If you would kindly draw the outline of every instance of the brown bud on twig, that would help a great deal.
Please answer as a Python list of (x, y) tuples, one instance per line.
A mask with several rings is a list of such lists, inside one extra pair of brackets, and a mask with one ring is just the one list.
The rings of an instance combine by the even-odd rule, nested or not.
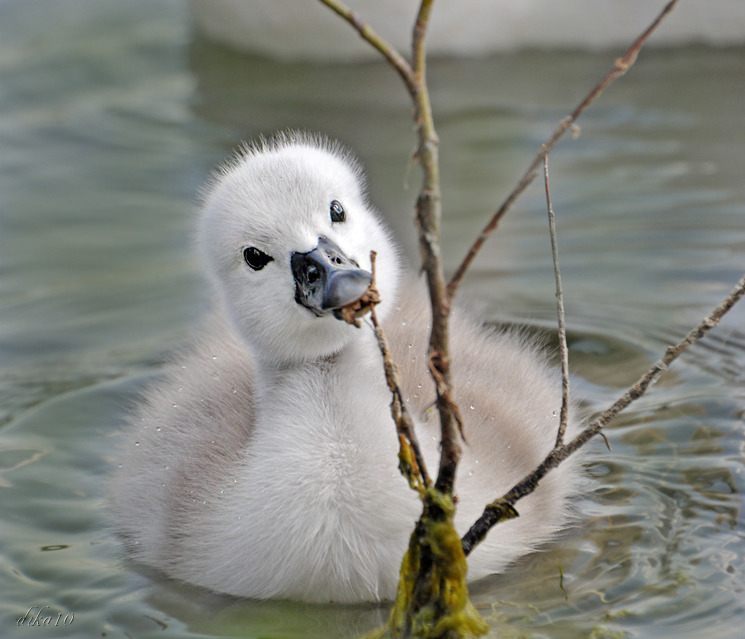
[(335, 316), (339, 319), (360, 328), (359, 318), (372, 311), (373, 307), (380, 302), (380, 296), (375, 284), (374, 271), (373, 278), (366, 292), (357, 300), (335, 311)]

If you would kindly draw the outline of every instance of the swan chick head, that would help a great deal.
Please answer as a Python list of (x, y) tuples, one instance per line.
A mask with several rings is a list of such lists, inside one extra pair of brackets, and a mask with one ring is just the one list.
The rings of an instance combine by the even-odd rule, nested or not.
[(382, 300), (377, 312), (383, 317), (395, 301), (399, 266), (398, 254), (387, 231), (365, 199), (361, 169), (342, 149), (323, 140), (299, 135), (281, 136), (246, 149), (220, 171), (206, 197), (198, 233), (201, 251), (229, 321), (246, 343), (265, 361), (279, 363), (304, 361), (334, 354), (358, 336), (360, 330), (336, 318), (334, 310), (361, 297), (370, 282), (371, 251), (376, 251), (376, 283)]

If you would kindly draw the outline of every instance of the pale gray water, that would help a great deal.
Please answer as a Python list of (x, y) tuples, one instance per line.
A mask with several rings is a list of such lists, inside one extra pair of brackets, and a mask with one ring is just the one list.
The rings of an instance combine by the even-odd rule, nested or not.
[[(191, 38), (183, 4), (176, 0), (0, 0), (0, 636), (99, 637), (346, 637), (370, 629), (386, 617), (384, 606), (331, 607), (226, 599), (170, 582), (126, 562), (120, 541), (106, 526), (105, 487), (126, 407), (205, 312), (207, 292), (189, 242), (197, 191), (210, 169), (241, 140), (291, 126), (326, 132), (354, 147), (370, 169), (370, 192), (414, 260), (416, 256), (410, 210), (418, 174), (407, 193), (401, 185), (412, 143), (408, 103), (396, 76), (382, 64), (342, 67), (287, 66), (238, 56)], [(745, 269), (745, 49), (648, 51), (583, 119), (580, 139), (564, 141), (552, 157), (551, 171), (571, 342), (574, 387), (590, 411), (603, 408), (723, 296)], [(612, 453), (596, 442), (588, 463), (592, 490), (580, 506), (582, 524), (520, 567), (473, 587), (473, 597), (500, 637), (740, 637), (745, 623), (742, 501), (745, 436), (745, 308), (739, 308), (608, 432)], [(446, 265), (452, 269), (488, 214), (512, 186), (543, 139), (609, 66), (617, 52), (597, 55), (530, 53), (472, 62), (436, 62), (431, 65), (433, 99), (442, 145)], [(542, 191), (535, 186), (512, 213), (477, 263), (462, 296), (488, 321), (525, 323), (553, 335), (553, 284)], [(76, 616), (71, 624), (51, 629), (16, 628), (16, 620), (33, 605)]]

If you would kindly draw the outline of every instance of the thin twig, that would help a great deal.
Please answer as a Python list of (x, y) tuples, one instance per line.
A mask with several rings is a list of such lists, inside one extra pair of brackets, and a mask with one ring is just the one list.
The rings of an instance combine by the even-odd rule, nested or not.
[(412, 40), (412, 64), (414, 76), (416, 80), (417, 95), (411, 93), (417, 103), (417, 127), (427, 126), (427, 122), (433, 122), (426, 81), (426, 56), (425, 41), (427, 28), (433, 0), (422, 0), (413, 29)]
[(558, 318), (558, 333), (560, 350), (562, 382), (562, 403), (558, 431), (555, 446), (559, 446), (563, 443), (563, 439), (567, 426), (569, 402), (569, 385), (568, 354), (562, 286), (561, 280), (554, 212), (552, 206), (549, 184), (548, 163), (548, 156), (544, 154), (544, 171), (548, 218), (556, 285), (557, 314)]
[(686, 335), (677, 345), (669, 347), (661, 359), (656, 363), (617, 401), (609, 408), (598, 416), (587, 428), (568, 444), (555, 446), (538, 468), (517, 484), (507, 493), (487, 506), (482, 515), (462, 538), (463, 550), (467, 556), (485, 537), (488, 531), (500, 521), (509, 519), (518, 515), (513, 506), (518, 500), (534, 491), (543, 477), (564, 460), (583, 446), (596, 435), (619, 413), (634, 401), (644, 395), (649, 388), (662, 374), (676, 358), (718, 324), (721, 319), (745, 294), (745, 276), (743, 276), (729, 294), (715, 310)]
[(369, 43), (382, 54), (400, 75), (412, 96), (416, 89), (413, 68), (400, 53), (367, 24), (360, 19), (358, 15), (343, 3), (336, 0), (319, 0), (326, 5), (352, 25), (362, 38)]
[[(423, 494), (423, 490), (430, 487), (432, 483), (427, 470), (415, 432), (414, 423), (406, 407), (401, 390), (400, 370), (391, 355), (387, 339), (382, 328), (379, 324), (375, 310), (375, 302), (370, 305), (371, 320), (381, 353), (383, 355), (386, 380), (392, 395), (391, 412), (399, 437), (400, 450), (399, 455), (399, 467), (412, 488)], [(373, 250), (371, 254), (372, 272), (372, 281), (369, 287), (377, 293), (375, 286), (375, 262), (376, 254)]]
[(551, 136), (544, 144), (516, 187), (499, 208), (479, 236), (449, 282), (448, 287), (449, 298), (451, 303), (468, 269), (486, 240), (497, 227), (501, 219), (511, 208), (514, 203), (535, 177), (544, 155), (549, 154), (568, 129), (572, 128), (579, 117), (592, 102), (618, 77), (624, 74), (634, 63), (642, 46), (664, 18), (668, 14), (674, 9), (679, 0), (671, 0), (650, 26), (642, 34), (622, 57), (615, 60), (614, 67), (590, 92), (572, 113), (561, 121)]

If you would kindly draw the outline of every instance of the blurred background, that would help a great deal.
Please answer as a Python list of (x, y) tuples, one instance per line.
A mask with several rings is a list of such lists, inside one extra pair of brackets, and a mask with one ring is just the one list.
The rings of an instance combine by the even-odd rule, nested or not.
[[(17, 633), (16, 622), (32, 605), (75, 618), (54, 628), (54, 637), (350, 637), (373, 628), (387, 617), (386, 605), (322, 606), (237, 600), (178, 585), (129, 562), (106, 517), (106, 479), (117, 462), (117, 443), (127, 410), (141, 389), (163, 371), (167, 354), (186, 340), (209, 308), (209, 292), (191, 243), (199, 189), (212, 170), (242, 141), (291, 127), (320, 131), (349, 145), (368, 168), (370, 196), (391, 227), (414, 268), (419, 260), (411, 212), (420, 177), (417, 168), (404, 180), (414, 141), (409, 101), (397, 75), (362, 48), (338, 18), (312, 0), (278, 2), (199, 0), (0, 0), (0, 637)], [(581, 136), (562, 141), (551, 157), (552, 196), (557, 217), (574, 389), (588, 415), (607, 407), (663, 352), (714, 307), (745, 271), (745, 32), (742, 2), (687, 0), (660, 28), (631, 71), (610, 88), (580, 120)], [(740, 637), (745, 618), (745, 543), (741, 521), (745, 435), (745, 308), (736, 308), (716, 330), (684, 356), (651, 392), (608, 429), (612, 452), (596, 441), (588, 458), (589, 492), (578, 504), (580, 525), (512, 570), (473, 585), (472, 598), (499, 637)], [(435, 119), (441, 139), (444, 261), (450, 272), (560, 119), (570, 112), (663, 6), (663, 2), (577, 2), (474, 3), (469, 16), (444, 0), (435, 7), (430, 83)], [(555, 304), (544, 194), (536, 182), (477, 259), (460, 296), (487, 323), (525, 326), (555, 348)], [(402, 1), (392, 22), (387, 4), (358, 2), (393, 40), (405, 37), (414, 4)]]

